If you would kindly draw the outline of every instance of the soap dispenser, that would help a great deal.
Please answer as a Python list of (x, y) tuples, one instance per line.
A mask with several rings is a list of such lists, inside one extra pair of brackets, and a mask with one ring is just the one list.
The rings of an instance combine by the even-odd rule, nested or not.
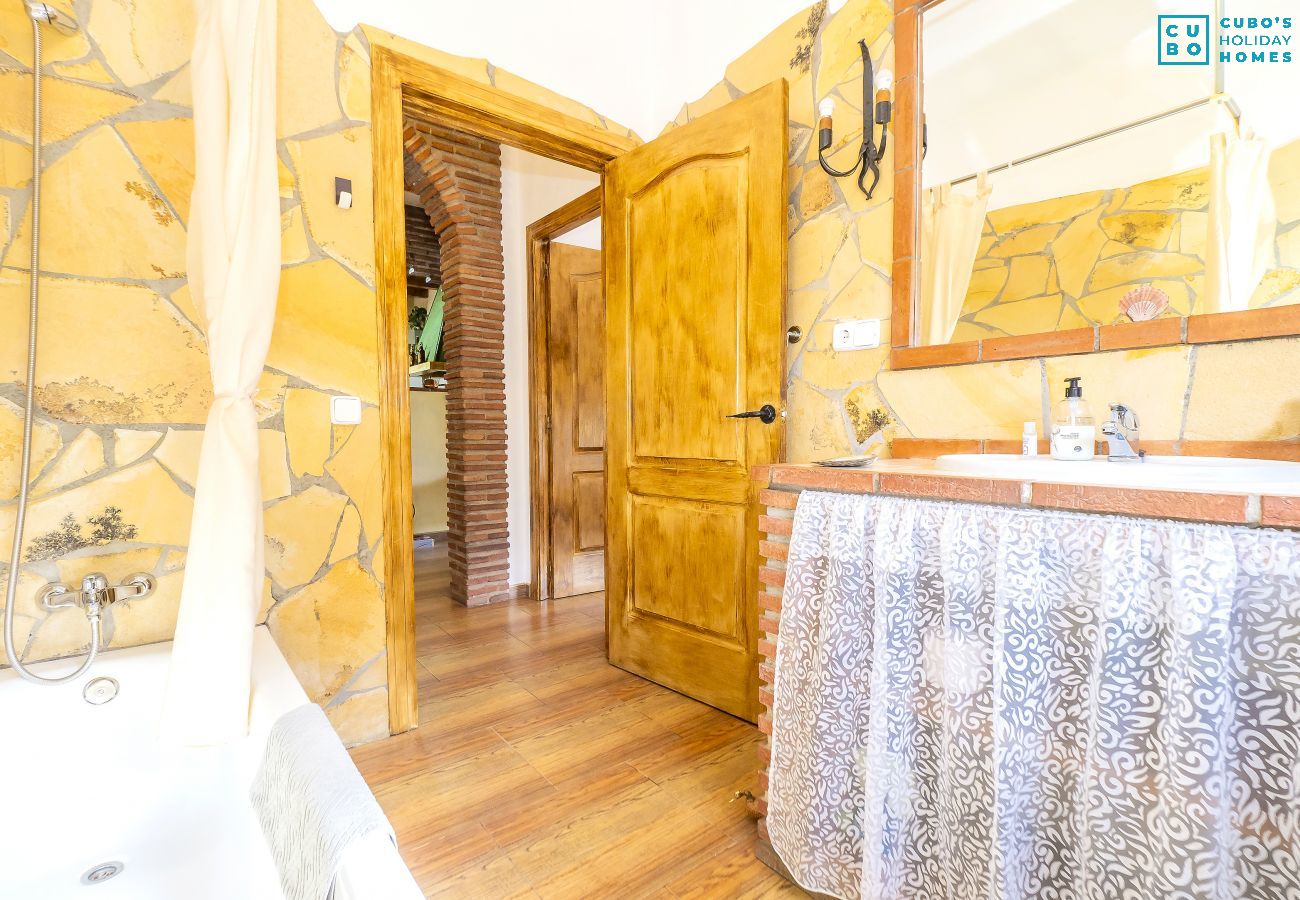
[(1075, 461), (1093, 459), (1095, 452), (1096, 429), (1092, 415), (1083, 396), (1080, 377), (1065, 378), (1067, 386), (1064, 399), (1056, 405), (1053, 416), (1050, 443), (1051, 454), (1054, 459)]

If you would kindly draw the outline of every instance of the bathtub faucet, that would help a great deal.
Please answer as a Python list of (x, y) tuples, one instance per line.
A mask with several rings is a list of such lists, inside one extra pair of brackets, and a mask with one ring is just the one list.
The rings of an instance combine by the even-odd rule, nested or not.
[(102, 609), (118, 601), (141, 598), (151, 593), (155, 586), (153, 577), (144, 573), (138, 573), (129, 577), (126, 582), (111, 586), (103, 573), (91, 573), (82, 579), (80, 590), (74, 590), (63, 584), (49, 584), (42, 591), (40, 597), (42, 606), (49, 611), (76, 606), (85, 609), (88, 617), (97, 617)]

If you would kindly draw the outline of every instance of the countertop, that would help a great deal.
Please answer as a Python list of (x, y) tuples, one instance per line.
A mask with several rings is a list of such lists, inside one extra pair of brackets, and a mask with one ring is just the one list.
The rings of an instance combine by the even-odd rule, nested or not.
[(1257, 490), (1246, 484), (1220, 488), (1182, 487), (1176, 489), (1070, 483), (968, 475), (935, 469), (935, 459), (883, 459), (866, 468), (836, 468), (807, 464), (780, 464), (754, 469), (754, 479), (767, 488), (760, 500), (770, 506), (788, 506), (779, 495), (809, 489), (889, 495), (1114, 514), (1269, 527), (1300, 528), (1300, 488), (1291, 485)]

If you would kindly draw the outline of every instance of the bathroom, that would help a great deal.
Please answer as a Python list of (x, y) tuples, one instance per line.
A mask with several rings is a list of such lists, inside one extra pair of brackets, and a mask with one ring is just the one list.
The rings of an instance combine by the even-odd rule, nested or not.
[[(1287, 625), (1300, 617), (1300, 305), (1300, 126), (1291, 21), (1258, 0), (669, 2), (645, 9), (493, 2), (429, 10), (405, 0), (356, 5), (330, 0), (0, 0), (0, 511), (13, 659), (65, 684), (40, 686), (0, 669), (10, 824), (0, 832), (0, 897), (290, 896), (283, 857), (309, 861), (249, 794), (300, 715), (299, 751), (326, 754), (348, 789), (356, 845), (322, 876), (338, 896), (1297, 896), (1295, 806), (1299, 689)], [(448, 349), (467, 365), (447, 374), (447, 411), (489, 409), (499, 427), (465, 430), (479, 463), (448, 466), (448, 555), (461, 569), (434, 634), (425, 630), (412, 509), (402, 127), (413, 118), (588, 172), (602, 183), (606, 319), (605, 384), (604, 592), (581, 599), (551, 592), (551, 515), (518, 495), (549, 459), (529, 307), (488, 297), (490, 342), (473, 344), (472, 276), (448, 285)], [(1034, 690), (992, 702), (981, 689), (926, 692), (937, 681), (1006, 684), (1018, 661), (991, 648), (1019, 628), (1032, 646)], [(964, 804), (906, 819), (897, 803), (905, 785), (951, 788), (959, 771), (981, 772)], [(800, 702), (800, 655), (822, 649), (850, 711)], [(1185, 710), (1214, 704), (1228, 687), (1239, 708), (1201, 743)], [(1196, 793), (1179, 776), (1203, 763), (1237, 791)], [(1261, 55), (1220, 61), (1201, 34), (1227, 37)], [(1057, 733), (1014, 732), (1013, 723), (1062, 713)], [(1017, 543), (1040, 549), (1037, 567), (1007, 571)], [(528, 273), (488, 259), (489, 276), (527, 286)], [(1133, 805), (1105, 807), (1096, 797), (1122, 782)], [(1110, 650), (1143, 661), (1118, 684)], [(1068, 873), (1069, 885), (1036, 882), (1038, 862)], [(483, 516), (510, 534), (475, 544)], [(825, 773), (837, 791), (828, 810), (813, 789)], [(524, 239), (532, 214), (486, 248)], [(671, 207), (674, 165), (691, 211)], [(1267, 760), (1239, 747), (1254, 736), (1276, 750)], [(1134, 679), (1156, 707), (1130, 711)], [(657, 302), (632, 303), (640, 277)]]

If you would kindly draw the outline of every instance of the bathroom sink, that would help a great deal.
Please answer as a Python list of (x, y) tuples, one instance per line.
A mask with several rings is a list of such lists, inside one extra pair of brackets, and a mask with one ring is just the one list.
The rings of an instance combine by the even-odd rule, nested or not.
[(953, 454), (939, 457), (935, 462), (936, 470), (957, 474), (1007, 479), (1079, 484), (1246, 493), (1300, 493), (1300, 463), (1238, 458), (1204, 457), (1148, 456), (1141, 462), (1110, 462), (1102, 455), (1091, 461), (1064, 461), (1042, 456), (1032, 457), (1009, 454)]

